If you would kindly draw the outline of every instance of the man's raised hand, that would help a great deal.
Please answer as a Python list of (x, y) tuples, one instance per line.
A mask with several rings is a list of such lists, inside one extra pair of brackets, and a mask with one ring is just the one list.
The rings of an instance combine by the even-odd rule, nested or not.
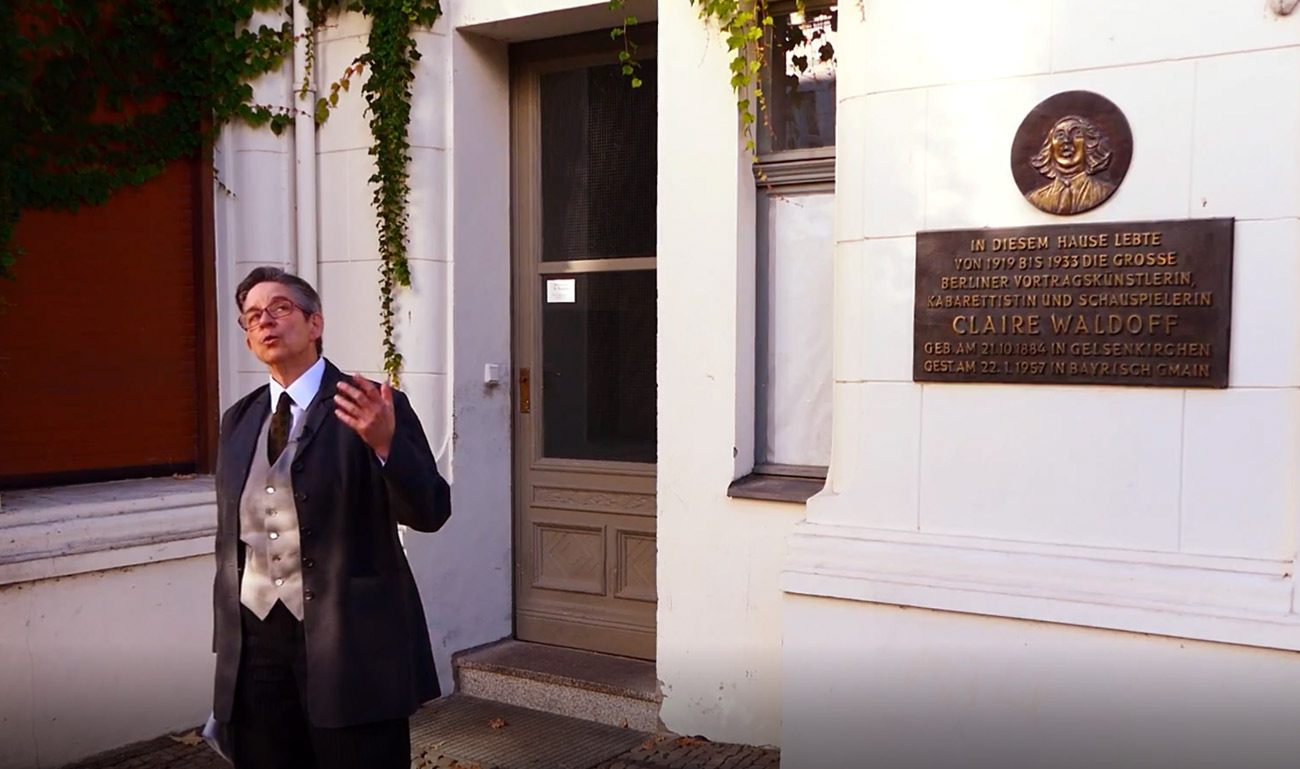
[(336, 414), (339, 420), (350, 427), (371, 447), (381, 460), (387, 461), (395, 428), (395, 414), (392, 389), (387, 383), (378, 386), (358, 375), (353, 374), (352, 383), (340, 382), (335, 396)]

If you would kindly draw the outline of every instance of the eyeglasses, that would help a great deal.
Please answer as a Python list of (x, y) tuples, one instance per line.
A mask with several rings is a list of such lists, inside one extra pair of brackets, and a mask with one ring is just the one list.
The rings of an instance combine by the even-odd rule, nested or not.
[(277, 299), (265, 308), (250, 309), (242, 313), (238, 319), (239, 326), (246, 331), (255, 328), (260, 327), (263, 314), (267, 314), (274, 319), (284, 318), (295, 311), (302, 309), (290, 300), (284, 299)]

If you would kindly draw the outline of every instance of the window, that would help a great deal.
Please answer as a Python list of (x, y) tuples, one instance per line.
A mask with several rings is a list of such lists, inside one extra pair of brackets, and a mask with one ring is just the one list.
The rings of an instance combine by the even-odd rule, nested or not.
[(209, 317), (214, 308), (207, 278), (210, 237), (202, 223), (211, 216), (200, 191), (212, 185), (199, 160), (175, 160), (161, 175), (140, 186), (121, 189), (105, 204), (69, 212), (25, 210), (17, 226), (17, 244), (26, 252), (15, 265), (16, 279), (0, 288), (0, 490), (203, 472), (209, 467), (216, 419), (214, 382), (207, 356), (211, 348)]
[(824, 485), (831, 447), (831, 426), (834, 230), (834, 155), (836, 108), (836, 5), (808, 3), (803, 14), (790, 4), (773, 4), (773, 24), (769, 27), (768, 64), (763, 76), (766, 98), (758, 129), (759, 162), (756, 167), (757, 243), (756, 288), (755, 473), (732, 484), (731, 495), (803, 502)]
[(768, 62), (763, 74), (763, 86), (766, 108), (758, 141), (760, 155), (773, 159), (792, 151), (833, 148), (835, 143), (836, 103), (836, 61), (834, 47), (838, 17), (836, 4), (820, 8), (808, 1), (804, 13), (773, 3), (773, 23), (768, 29)]
[(760, 214), (760, 262), (758, 266), (756, 405), (757, 409), (756, 464), (761, 468), (797, 466), (822, 477), (829, 462), (831, 429), (830, 400), (831, 394), (834, 192), (815, 191), (792, 191), (765, 197)]

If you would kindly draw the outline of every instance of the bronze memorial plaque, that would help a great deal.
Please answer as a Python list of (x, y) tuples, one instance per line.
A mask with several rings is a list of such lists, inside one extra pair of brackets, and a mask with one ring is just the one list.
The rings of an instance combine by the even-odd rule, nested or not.
[(913, 380), (933, 382), (1072, 384), (1225, 388), (1228, 383), (1234, 221), (1230, 218), (1152, 222), (1063, 225), (1000, 229), (924, 232), (917, 234)]
[(1108, 201), (1124, 180), (1133, 155), (1133, 138), (1126, 117), (1116, 105), (1101, 95), (1085, 91), (1070, 91), (1054, 95), (1036, 106), (1023, 120), (1014, 138), (1011, 153), (1011, 168), (1016, 184), (1027, 201), (1038, 209), (1053, 215), (1070, 216), (1091, 210)]

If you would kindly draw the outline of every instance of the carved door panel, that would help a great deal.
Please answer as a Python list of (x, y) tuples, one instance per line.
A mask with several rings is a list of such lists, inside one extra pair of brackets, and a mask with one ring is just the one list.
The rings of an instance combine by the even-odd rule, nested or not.
[(655, 493), (656, 427), (656, 100), (654, 60), (639, 49), (641, 88), (632, 89), (612, 53), (582, 59), (514, 61), (513, 111), (515, 451), (515, 621), (519, 639), (650, 659), (654, 657), (656, 596)]

